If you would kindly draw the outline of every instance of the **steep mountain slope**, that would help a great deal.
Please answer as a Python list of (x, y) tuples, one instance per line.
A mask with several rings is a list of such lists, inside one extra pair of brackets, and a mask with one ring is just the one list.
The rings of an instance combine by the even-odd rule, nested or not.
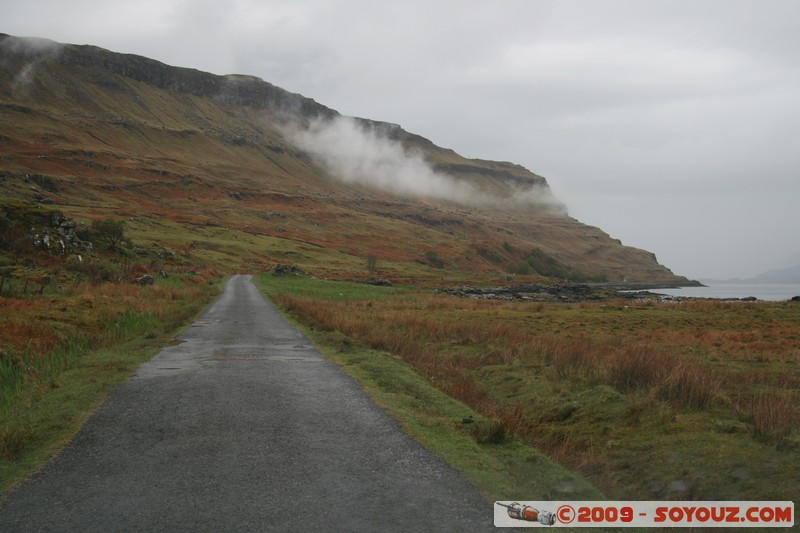
[(395, 277), (430, 277), (449, 270), (478, 275), (503, 272), (537, 248), (580, 277), (620, 282), (679, 283), (686, 280), (671, 273), (648, 252), (624, 246), (600, 230), (569, 218), (563, 205), (551, 195), (545, 179), (511, 163), (467, 159), (392, 124), (344, 117), (323, 105), (250, 76), (218, 76), (101, 49), (0, 35), (0, 189), (4, 198), (51, 204), (69, 216), (85, 220), (110, 217), (125, 220), (135, 242), (145, 250), (161, 249), (187, 260), (201, 260), (233, 268), (260, 267), (287, 259), (337, 275), (352, 275), (368, 254), (380, 258)]

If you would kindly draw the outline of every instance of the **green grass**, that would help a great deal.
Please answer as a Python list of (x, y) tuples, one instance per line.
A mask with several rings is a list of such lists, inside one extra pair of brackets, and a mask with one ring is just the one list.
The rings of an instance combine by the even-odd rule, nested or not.
[(412, 294), (411, 290), (407, 287), (387, 286), (378, 286), (342, 281), (333, 281), (304, 276), (289, 275), (279, 276), (274, 276), (270, 274), (264, 274), (254, 277), (254, 281), (258, 284), (267, 295), (274, 296), (281, 294), (291, 294), (298, 297), (311, 297), (325, 301), (348, 302), (387, 298)]
[(62, 444), (67, 441), (114, 386), (129, 375), (139, 362), (144, 361), (154, 348), (149, 346), (149, 351), (140, 343), (129, 343), (115, 348), (84, 353), (77, 363), (59, 375), (57, 385), (46, 391), (31, 387), (22, 391), (16, 396), (13, 404), (7, 405), (2, 412), (0, 442), (0, 477), (4, 491), (51, 455)]
[(88, 345), (85, 339), (77, 335), (64, 343), (57, 345), (43, 357), (39, 358), (26, 353), (16, 358), (0, 358), (0, 411), (13, 403), (17, 395), (24, 390), (33, 374), (40, 385), (55, 388), (57, 385), (60, 374), (66, 369), (79, 357), (88, 350)]
[(58, 374), (57, 382), (47, 390), (30, 387), (23, 390), (15, 398), (14, 403), (0, 411), (0, 494), (7, 493), (10, 489), (56, 454), (61, 447), (69, 441), (113, 389), (117, 385), (130, 377), (141, 363), (151, 358), (172, 335), (168, 334), (149, 339), (138, 339), (82, 354), (70, 368)]
[(123, 342), (131, 338), (138, 336), (154, 336), (157, 329), (159, 318), (158, 314), (153, 312), (145, 313), (141, 313), (129, 310), (125, 310), (117, 320), (110, 324), (106, 329), (106, 338), (112, 343)]
[[(65, 336), (45, 353), (26, 352), (15, 356), (6, 351), (0, 354), (0, 495), (4, 494), (54, 456), (74, 435), (115, 386), (129, 378), (143, 362), (150, 358), (165, 345), (208, 304), (220, 289), (219, 278), (208, 285), (185, 284), (175, 280), (149, 287), (114, 286), (110, 284), (86, 293), (78, 290), (75, 295), (64, 294), (47, 297), (50, 304), (58, 304), (57, 313), (49, 316), (42, 312), (44, 303), (35, 297), (20, 301), (15, 323), (24, 323), (29, 314), (45, 324), (61, 325)], [(67, 322), (74, 324), (71, 328), (64, 327)]]

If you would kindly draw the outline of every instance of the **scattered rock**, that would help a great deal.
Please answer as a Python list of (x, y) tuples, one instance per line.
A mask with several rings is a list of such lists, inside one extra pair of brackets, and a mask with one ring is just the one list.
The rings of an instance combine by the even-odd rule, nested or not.
[[(82, 241), (78, 236), (81, 226), (76, 220), (67, 218), (62, 212), (56, 210), (42, 209), (41, 210), (25, 206), (0, 206), (0, 216), (15, 221), (21, 226), (29, 229), (29, 237), (34, 246), (53, 252), (64, 254), (79, 254), (91, 249), (91, 243)], [(54, 199), (46, 197), (39, 197), (39, 203), (47, 205), (55, 203)]]
[(57, 184), (54, 178), (48, 176), (37, 174), (27, 176), (29, 180), (33, 182), (40, 187), (48, 192), (55, 193), (59, 191)]
[(441, 289), (442, 292), (456, 296), (483, 299), (521, 300), (530, 301), (575, 303), (590, 300), (600, 300), (621, 298), (634, 299), (650, 296), (655, 297), (649, 293), (625, 293), (612, 289), (568, 282), (555, 282), (553, 283), (530, 283), (526, 284), (491, 288), (480, 288), (465, 286)]
[[(515, 300), (541, 302), (576, 303), (587, 301), (627, 300), (632, 301), (671, 301), (675, 302), (701, 300), (752, 302), (759, 300), (755, 297), (735, 298), (702, 298), (678, 296), (670, 296), (653, 292), (644, 284), (580, 283), (562, 281), (530, 283), (489, 288), (466, 286), (451, 287), (440, 289), (441, 292), (455, 296), (478, 299)], [(800, 301), (800, 296), (795, 296), (791, 301)]]
[(375, 278), (371, 278), (363, 281), (362, 283), (370, 285), (379, 286), (392, 286), (392, 282), (387, 279)]
[(147, 274), (144, 275), (136, 279), (136, 283), (143, 286), (147, 285), (151, 285), (154, 283), (154, 279), (151, 275)]
[(306, 276), (309, 274), (303, 270), (295, 265), (280, 264), (276, 264), (271, 270), (272, 274), (278, 276), (294, 275), (297, 276)]

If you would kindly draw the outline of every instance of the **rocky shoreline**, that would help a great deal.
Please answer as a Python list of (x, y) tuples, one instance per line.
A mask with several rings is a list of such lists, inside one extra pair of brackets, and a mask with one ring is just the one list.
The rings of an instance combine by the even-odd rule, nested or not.
[[(640, 284), (583, 284), (567, 282), (556, 282), (554, 283), (529, 283), (516, 285), (486, 288), (467, 286), (447, 287), (438, 291), (458, 297), (481, 299), (565, 303), (577, 303), (589, 301), (628, 300), (676, 301), (709, 299), (713, 298), (677, 297), (651, 292), (662, 286), (656, 287)], [(757, 301), (753, 296), (745, 298), (736, 298), (714, 299), (722, 301)]]

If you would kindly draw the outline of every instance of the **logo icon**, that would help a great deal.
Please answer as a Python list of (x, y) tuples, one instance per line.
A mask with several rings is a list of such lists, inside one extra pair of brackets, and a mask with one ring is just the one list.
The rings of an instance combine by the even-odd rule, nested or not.
[(514, 502), (509, 505), (503, 504), (505, 503), (495, 502), (499, 505), (507, 509), (508, 516), (514, 519), (532, 522), (537, 522), (543, 525), (551, 526), (555, 524), (556, 517), (552, 512), (546, 511), (541, 511), (533, 507), (525, 505), (522, 505), (518, 502)]

